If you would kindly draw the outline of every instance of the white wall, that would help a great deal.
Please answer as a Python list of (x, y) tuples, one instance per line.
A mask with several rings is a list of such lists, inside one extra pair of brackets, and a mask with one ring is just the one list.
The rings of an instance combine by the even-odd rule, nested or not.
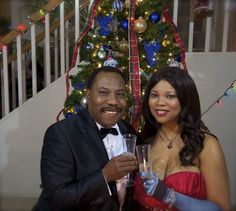
[(56, 121), (56, 117), (58, 113), (63, 107), (65, 96), (65, 78), (63, 77), (53, 83), (47, 88), (39, 93), (33, 98), (29, 100), (22, 106), (15, 110), (6, 117), (0, 121), (0, 196), (28, 197), (37, 196), (40, 190), (39, 188), (40, 182), (40, 172), (39, 170), (41, 149), (44, 132), (48, 126)]
[[(43, 137), (46, 128), (55, 121), (56, 116), (62, 107), (65, 99), (65, 80), (62, 78), (52, 84), (47, 89), (42, 91), (34, 98), (28, 101), (22, 106), (0, 121), (0, 196), (16, 196), (23, 197), (38, 196), (40, 191), (39, 187), (40, 181), (40, 155)], [(219, 97), (226, 88), (230, 85), (232, 81), (236, 79), (236, 53), (229, 54), (202, 54), (186, 54), (186, 60), (190, 73), (195, 79), (200, 95), (202, 106), (202, 110), (205, 110), (215, 99)], [(236, 92), (230, 97), (222, 101), (222, 108), (212, 108), (204, 117), (205, 122), (209, 127), (219, 138), (225, 154), (228, 166), (230, 177), (233, 204), (236, 206), (236, 170), (235, 166), (236, 160), (236, 155), (235, 151), (236, 143), (235, 134), (236, 128), (235, 124), (236, 118)]]
[[(187, 54), (186, 59), (188, 67), (190, 73), (193, 77), (196, 83), (199, 93), (201, 102), (202, 112), (204, 112), (214, 101), (218, 99), (231, 84), (236, 78), (236, 53), (230, 53), (226, 54), (218, 53), (206, 54), (202, 53), (196, 54)], [(215, 105), (203, 116), (203, 120), (212, 132), (218, 137), (224, 152), (228, 167), (229, 177), (230, 175), (231, 191), (232, 195), (231, 196), (233, 204), (236, 210), (236, 152), (235, 154), (236, 143), (236, 92), (233, 92), (231, 96), (222, 99), (222, 104), (219, 108)]]

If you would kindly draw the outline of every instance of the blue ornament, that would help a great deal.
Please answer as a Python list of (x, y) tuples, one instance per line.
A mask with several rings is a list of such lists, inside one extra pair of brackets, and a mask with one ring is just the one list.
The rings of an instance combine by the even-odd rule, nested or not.
[(164, 38), (166, 34), (166, 30), (161, 30), (161, 34), (162, 38)]
[(93, 44), (89, 42), (89, 43), (86, 44), (85, 47), (87, 51), (91, 51), (94, 47), (94, 45)]
[(77, 114), (80, 110), (80, 108), (78, 104), (75, 104), (75, 110)]
[(112, 15), (111, 14), (108, 16), (98, 16), (98, 23), (100, 27), (99, 32), (99, 34), (102, 36), (108, 36), (110, 32), (110, 30), (109, 25), (112, 19)]
[(153, 41), (148, 44), (147, 43), (145, 40), (144, 44), (144, 48), (146, 52), (146, 60), (148, 64), (150, 67), (154, 67), (155, 66), (157, 61), (156, 58), (156, 54), (160, 51), (161, 47), (161, 45), (159, 41)]
[(150, 16), (149, 17), (150, 22), (154, 23), (158, 23), (160, 21), (161, 17), (159, 13), (157, 12), (152, 12)]
[(73, 87), (74, 88), (78, 90), (81, 90), (85, 88), (85, 85), (80, 79), (79, 77), (76, 83), (72, 85)]
[(112, 8), (116, 11), (118, 12), (122, 11), (123, 7), (123, 3), (119, 0), (115, 0), (112, 5)]
[(179, 62), (181, 62), (181, 57), (179, 53), (177, 56), (176, 54), (175, 60)]
[(103, 49), (106, 50), (104, 51), (108, 53), (112, 48), (111, 46), (107, 45), (103, 45)]
[(121, 26), (123, 30), (127, 31), (128, 29), (128, 20), (126, 19), (121, 21)]
[(65, 118), (69, 118), (73, 116), (75, 114), (68, 112), (70, 113), (66, 113), (65, 116)]

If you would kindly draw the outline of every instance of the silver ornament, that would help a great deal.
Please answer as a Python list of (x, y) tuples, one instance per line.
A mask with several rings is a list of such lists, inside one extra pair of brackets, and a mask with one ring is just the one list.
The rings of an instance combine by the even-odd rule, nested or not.
[(101, 47), (97, 55), (98, 55), (98, 58), (101, 59), (101, 60), (106, 58), (106, 53), (103, 47)]
[(87, 104), (87, 100), (86, 97), (82, 97), (81, 101), (80, 102), (81, 107), (86, 108)]
[(169, 66), (172, 67), (176, 67), (180, 68), (180, 63), (177, 61), (173, 59), (171, 59), (170, 63), (169, 61)]

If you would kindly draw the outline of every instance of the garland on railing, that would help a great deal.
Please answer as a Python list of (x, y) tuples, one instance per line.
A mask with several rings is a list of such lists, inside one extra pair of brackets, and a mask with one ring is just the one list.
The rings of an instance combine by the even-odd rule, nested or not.
[(15, 39), (18, 34), (21, 34), (26, 32), (31, 26), (33, 24), (40, 21), (43, 21), (46, 14), (52, 11), (59, 5), (64, 1), (60, 0), (53, 0), (55, 1), (50, 1), (45, 5), (38, 10), (37, 12), (32, 15), (27, 17), (22, 23), (15, 27), (9, 26), (9, 27), (11, 31), (7, 35), (0, 38), (0, 50), (1, 50), (3, 46), (7, 45)]

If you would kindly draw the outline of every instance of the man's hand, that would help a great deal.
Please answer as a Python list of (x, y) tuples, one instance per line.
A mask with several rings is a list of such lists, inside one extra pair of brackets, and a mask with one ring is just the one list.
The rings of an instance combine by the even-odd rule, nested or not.
[(107, 181), (108, 182), (117, 180), (122, 178), (129, 173), (136, 169), (138, 165), (138, 163), (135, 156), (131, 154), (121, 154), (121, 155), (114, 157), (108, 162), (102, 170), (102, 172)]

